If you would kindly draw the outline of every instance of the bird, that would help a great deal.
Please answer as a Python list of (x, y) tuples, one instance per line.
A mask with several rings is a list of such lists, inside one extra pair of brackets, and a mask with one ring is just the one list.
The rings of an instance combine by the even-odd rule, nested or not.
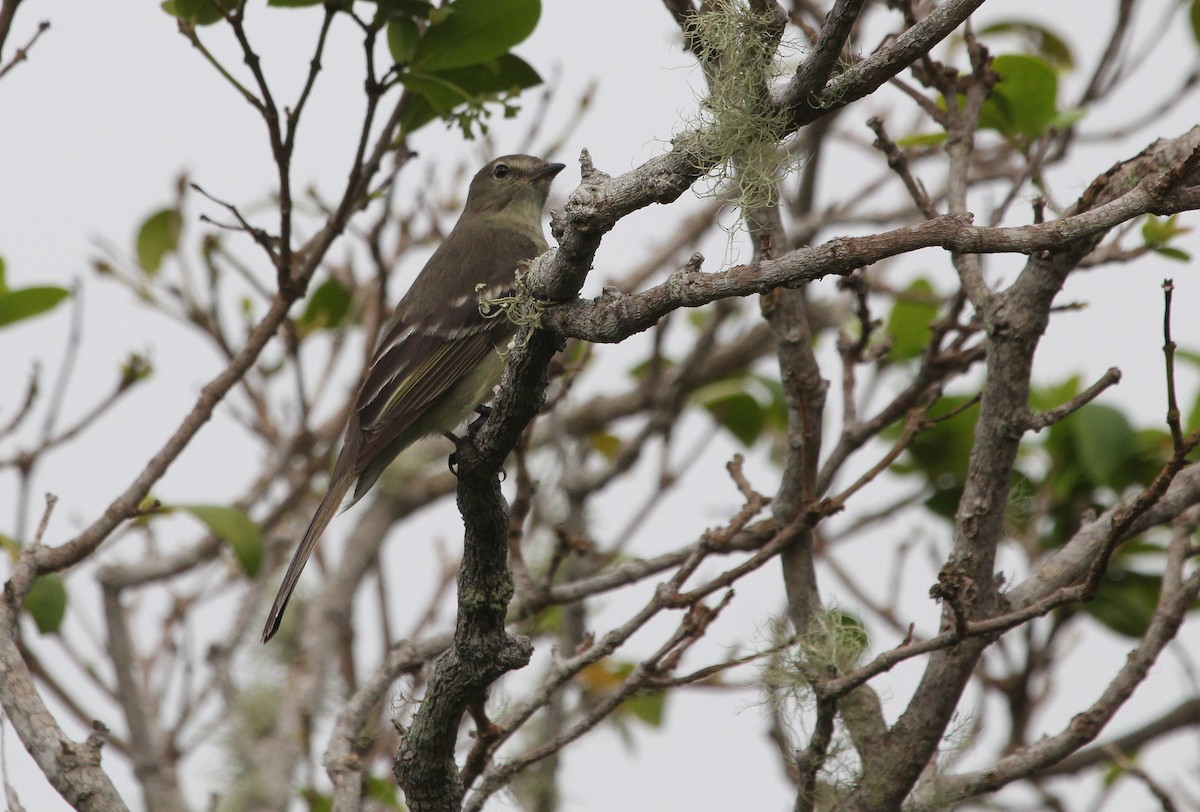
[(376, 347), (348, 417), (344, 437), (324, 495), (286, 571), (262, 631), (263, 644), (276, 634), (292, 593), (313, 550), (353, 484), (354, 490), (348, 507), (362, 498), (394, 459), (412, 443), (423, 436), (453, 431), (490, 397), (504, 370), (501, 346), (506, 346), (515, 329), (506, 318), (487, 318), (480, 313), (481, 296), (493, 298), (513, 290), (518, 264), (544, 253), (549, 248), (542, 232), (542, 216), (552, 181), (565, 165), (518, 153), (493, 159), (477, 172), (471, 181), (463, 213), (397, 304)]

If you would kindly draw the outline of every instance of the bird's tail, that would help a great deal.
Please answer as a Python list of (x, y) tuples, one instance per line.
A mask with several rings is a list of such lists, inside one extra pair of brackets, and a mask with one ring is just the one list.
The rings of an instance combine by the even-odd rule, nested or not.
[(271, 609), (262, 634), (262, 643), (268, 642), (278, 631), (284, 611), (308, 560), (322, 534), (336, 513), (347, 491), (355, 479), (351, 465), (343, 465), (343, 460), (339, 457), (327, 490), (307, 530), (289, 565)]

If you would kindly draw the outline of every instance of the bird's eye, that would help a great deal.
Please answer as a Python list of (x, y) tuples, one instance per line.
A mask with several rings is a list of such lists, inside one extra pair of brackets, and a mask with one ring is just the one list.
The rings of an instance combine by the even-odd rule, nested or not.
[(504, 164), (497, 164), (493, 171), (493, 176), (498, 179), (504, 178), (509, 172), (509, 167)]

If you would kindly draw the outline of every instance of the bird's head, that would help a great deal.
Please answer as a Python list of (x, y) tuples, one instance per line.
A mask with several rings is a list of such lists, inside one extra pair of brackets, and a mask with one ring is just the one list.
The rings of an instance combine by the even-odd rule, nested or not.
[(561, 163), (548, 163), (536, 157), (518, 154), (499, 157), (486, 164), (471, 181), (464, 214), (502, 216), (539, 223), (553, 179), (565, 166)]

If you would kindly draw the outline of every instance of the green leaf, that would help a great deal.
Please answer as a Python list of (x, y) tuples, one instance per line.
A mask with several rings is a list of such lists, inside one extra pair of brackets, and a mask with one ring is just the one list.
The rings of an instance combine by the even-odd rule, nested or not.
[(618, 661), (610, 656), (586, 666), (575, 677), (576, 683), (587, 697), (601, 698), (617, 691), (634, 670), (634, 664), (627, 661)]
[(1050, 121), (1049, 126), (1058, 130), (1064, 130), (1073, 126), (1080, 121), (1086, 116), (1087, 112), (1085, 108), (1072, 107), (1057, 111), (1053, 119)]
[(1042, 411), (1053, 409), (1078, 395), (1081, 390), (1081, 378), (1077, 375), (1073, 375), (1056, 384), (1045, 386), (1035, 386), (1030, 389), (1029, 404), (1031, 408)]
[(1197, 44), (1200, 44), (1200, 0), (1191, 0), (1189, 11), (1189, 17), (1193, 38)]
[(1009, 19), (996, 22), (984, 27), (977, 32), (981, 36), (1004, 34), (1016, 36), (1023, 41), (1037, 54), (1044, 58), (1058, 69), (1071, 69), (1074, 65), (1074, 59), (1070, 48), (1065, 41), (1055, 32), (1035, 21), (1020, 19)]
[(69, 290), (54, 286), (35, 286), (16, 290), (0, 289), (0, 327), (39, 315), (52, 309), (69, 296)]
[(37, 576), (25, 598), (24, 607), (29, 612), (41, 634), (52, 634), (58, 631), (65, 616), (68, 599), (67, 592), (62, 577), (55, 572)]
[(1057, 99), (1058, 77), (1052, 65), (1040, 57), (1022, 54), (1004, 54), (993, 59), (992, 68), (999, 78), (991, 94), (982, 106), (978, 123), (979, 129), (994, 129), (1013, 140), (1026, 141), (1039, 137), (1050, 126), (1057, 116)]
[(165, 0), (161, 5), (162, 9), (171, 15), (195, 25), (202, 26), (213, 24), (223, 19), (225, 11), (233, 9), (236, 5), (237, 0)]
[(706, 409), (718, 423), (736, 437), (743, 445), (750, 446), (758, 439), (765, 425), (766, 419), (765, 410), (756, 398), (747, 391), (745, 379), (727, 379), (710, 384), (696, 391), (691, 397), (692, 401)]
[(1184, 262), (1190, 262), (1191, 258), (1190, 254), (1178, 248), (1164, 246), (1152, 249), (1157, 253), (1172, 260)]
[(229, 545), (243, 570), (248, 576), (253, 577), (257, 574), (261, 566), (263, 554), (263, 541), (258, 526), (241, 510), (233, 507), (214, 505), (176, 505), (178, 509), (188, 512), (205, 524), (209, 531)]
[(1125, 416), (1115, 408), (1103, 404), (1091, 403), (1082, 408), (1063, 423), (1068, 426), (1073, 444), (1078, 454), (1080, 463), (1092, 484), (1099, 486), (1111, 485), (1115, 474), (1123, 468), (1136, 451), (1134, 431)]
[(396, 64), (406, 64), (411, 61), (420, 37), (418, 27), (415, 21), (410, 17), (396, 17), (387, 24), (387, 44), (393, 60)]
[(629, 369), (628, 373), (630, 377), (637, 381), (642, 382), (646, 381), (652, 373), (657, 363), (659, 374), (674, 367), (676, 362), (670, 358), (665, 356), (661, 356), (657, 358), (651, 357), (639, 362)]
[(432, 19), (442, 15), (431, 15), (431, 24), (420, 41), (412, 60), (414, 68), (427, 72), (458, 68), (480, 64), (505, 54), (514, 46), (526, 39), (536, 27), (541, 8), (540, 0), (457, 0), (447, 6), (443, 6), (438, 10), (446, 13), (443, 19)]
[(407, 17), (423, 19), (428, 19), (434, 9), (429, 0), (373, 0), (383, 18), (389, 20), (401, 17)]
[(600, 432), (589, 435), (587, 439), (590, 445), (603, 456), (610, 463), (614, 461), (622, 448), (624, 444), (620, 438), (613, 434), (606, 432)]
[(1102, 778), (1102, 785), (1105, 789), (1109, 788), (1119, 780), (1126, 775), (1126, 769), (1114, 761), (1109, 761), (1105, 769)]
[(512, 54), (506, 54), (485, 64), (434, 72), (412, 71), (401, 76), (400, 80), (414, 95), (402, 118), (402, 127), (410, 133), (439, 117), (444, 117), (462, 104), (479, 105), (496, 98), (497, 94), (517, 92), (542, 83), (540, 75), (524, 60)]
[(1133, 638), (1142, 638), (1149, 626), (1156, 609), (1161, 588), (1161, 576), (1110, 566), (1094, 599), (1083, 607), (1086, 612), (1118, 634)]
[(178, 209), (166, 208), (154, 213), (143, 222), (136, 237), (136, 253), (139, 264), (146, 274), (152, 276), (158, 272), (166, 255), (176, 251), (182, 227), (182, 218)]
[(938, 305), (933, 287), (927, 279), (917, 279), (899, 296), (886, 323), (886, 332), (892, 336), (891, 359), (897, 362), (919, 357), (930, 341), (930, 325), (938, 316)]
[(661, 691), (637, 692), (622, 702), (620, 707), (651, 727), (661, 727), (663, 722), (667, 692)]
[(54, 308), (69, 295), (69, 290), (55, 286), (33, 286), (21, 289), (13, 290), (8, 286), (6, 278), (6, 262), (0, 256), (0, 327), (42, 314)]
[(934, 133), (923, 133), (906, 136), (896, 139), (896, 145), (901, 148), (921, 148), (938, 146), (945, 142), (947, 138), (947, 133), (943, 131)]
[[(963, 408), (971, 398), (961, 395), (951, 395), (939, 399), (930, 410), (930, 417), (935, 419), (951, 414), (955, 415), (936, 422), (916, 436), (902, 458), (891, 467), (893, 471), (902, 475), (916, 475), (933, 487), (933, 492), (925, 503), (926, 507), (939, 516), (953, 520), (961, 496), (970, 454), (974, 444), (974, 433), (978, 412), (976, 408)], [(883, 436), (894, 439), (900, 436), (903, 422), (899, 421), (883, 431)]]
[(870, 641), (868, 631), (860, 618), (853, 614), (837, 609), (830, 609), (821, 625), (819, 638), (815, 635), (810, 642), (820, 651), (813, 653), (840, 672), (852, 670), (868, 649)]
[(936, 482), (933, 493), (923, 501), (923, 505), (932, 513), (950, 522), (954, 522), (964, 490), (961, 479), (956, 479), (949, 476), (945, 476), (940, 480)]
[(320, 329), (336, 329), (344, 320), (349, 310), (352, 299), (350, 291), (337, 280), (330, 278), (317, 287), (309, 297), (303, 313), (297, 323), (303, 336)]
[(307, 806), (306, 812), (333, 812), (334, 809), (331, 796), (310, 788), (302, 793)]
[(788, 408), (786, 396), (781, 380), (764, 375), (754, 375), (753, 377), (769, 396), (764, 406), (764, 414), (766, 426), (780, 432), (786, 432), (788, 427)]
[(1155, 249), (1165, 246), (1176, 237), (1185, 234), (1190, 233), (1193, 229), (1179, 225), (1179, 215), (1175, 214), (1168, 217), (1159, 217), (1152, 215), (1147, 215), (1143, 223), (1141, 232), (1146, 248)]

